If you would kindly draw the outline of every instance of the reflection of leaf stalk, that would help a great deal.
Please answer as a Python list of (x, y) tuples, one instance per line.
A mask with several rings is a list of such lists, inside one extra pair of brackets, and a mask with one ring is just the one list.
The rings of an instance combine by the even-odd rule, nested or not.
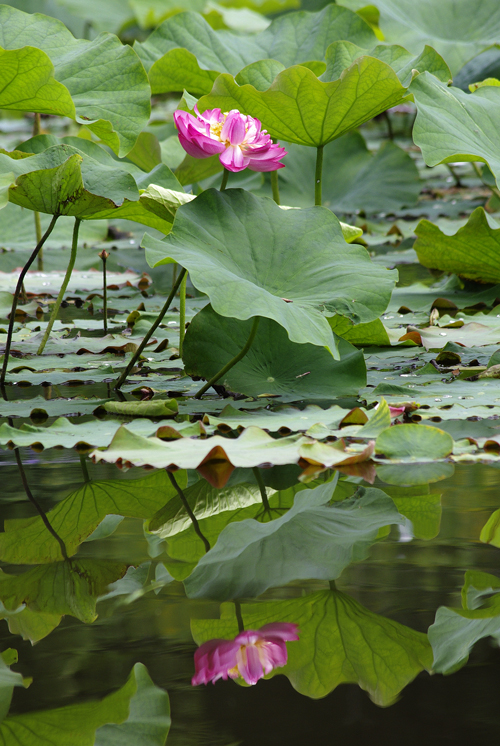
[(51, 314), (47, 327), (37, 352), (38, 355), (41, 355), (48, 340), (54, 323), (57, 318), (58, 312), (69, 282), (74, 266), (77, 252), (78, 236), (81, 219), (75, 218), (71, 251), (70, 258), (64, 279)]
[(322, 205), (322, 180), (323, 158), (323, 154), (324, 146), (322, 145), (317, 147), (317, 153), (315, 175), (315, 205), (320, 206)]
[(192, 522), (193, 526), (195, 532), (202, 541), (206, 552), (210, 551), (210, 543), (202, 533), (197, 520), (182, 490), (175, 479), (174, 475), (171, 472), (167, 471), (168, 476), (171, 482), (178, 494), (189, 517)]
[(232, 358), (225, 366), (202, 387), (196, 394), (194, 398), (198, 399), (215, 383), (222, 377), (247, 354), (255, 338), (260, 318), (258, 315), (253, 320), (252, 328), (249, 336), (244, 346), (237, 355)]
[(52, 231), (59, 216), (54, 214), (47, 230), (40, 241), (35, 248), (29, 259), (21, 271), (16, 287), (14, 295), (10, 317), (4, 356), (2, 371), (0, 375), (0, 386), (3, 387), (5, 381), (12, 338), (16, 310), (20, 292), (26, 275), (29, 269), (35, 260), (40, 250)]
[(83, 475), (85, 483), (89, 483), (91, 481), (89, 475), (85, 458), (82, 454), (79, 454), (79, 457), (81, 465)]
[(146, 335), (118, 380), (114, 388), (117, 389), (121, 387), (130, 371), (133, 367), (152, 336), (159, 325), (171, 304), (174, 297), (186, 273), (186, 269), (182, 268), (178, 277), (172, 288), (170, 293), (165, 303), (156, 320)]
[(264, 506), (264, 510), (268, 513), (270, 513), (270, 507), (267, 495), (266, 487), (265, 486), (260, 471), (257, 467), (253, 467), (252, 471), (260, 491), (262, 501)]
[(182, 359), (183, 349), (183, 345), (185, 333), (185, 326), (186, 304), (186, 295), (187, 273), (183, 277), (180, 287), (180, 318), (179, 323), (180, 327), (179, 334), (179, 355)]
[(236, 600), (234, 600), (235, 614), (238, 625), (238, 629), (240, 633), (244, 631), (244, 622), (243, 622), (241, 606), (240, 602)]
[(276, 170), (271, 172), (271, 179), (272, 195), (274, 200), (276, 204), (280, 205), (279, 182), (278, 181), (278, 170)]
[(65, 544), (64, 542), (51, 525), (45, 513), (32, 494), (27, 481), (19, 451), (19, 448), (15, 448), (15, 452), (16, 460), (20, 473), (23, 485), (24, 488), (29, 501), (33, 504), (40, 516), (45, 526), (49, 532), (59, 544), (64, 560), (69, 560)]
[(108, 252), (104, 250), (99, 253), (99, 257), (101, 258), (103, 266), (103, 329), (105, 336), (108, 330), (107, 327), (107, 272), (106, 263), (109, 256)]
[(225, 190), (227, 185), (229, 175), (229, 171), (225, 168), (224, 169), (221, 183), (220, 190), (221, 191)]

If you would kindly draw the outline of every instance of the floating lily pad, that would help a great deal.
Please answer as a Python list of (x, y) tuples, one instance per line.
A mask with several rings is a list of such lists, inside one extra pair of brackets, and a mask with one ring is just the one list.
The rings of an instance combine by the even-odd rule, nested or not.
[(392, 460), (429, 461), (443, 459), (450, 455), (453, 449), (453, 440), (449, 434), (439, 429), (425, 425), (403, 424), (387, 428), (377, 438), (375, 448), (377, 454)]

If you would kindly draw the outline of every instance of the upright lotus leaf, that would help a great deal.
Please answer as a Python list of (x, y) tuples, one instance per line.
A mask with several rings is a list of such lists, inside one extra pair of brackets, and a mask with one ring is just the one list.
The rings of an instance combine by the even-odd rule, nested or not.
[(491, 636), (496, 642), (500, 644), (500, 579), (490, 574), (476, 571), (466, 571), (465, 582), (462, 591), (462, 609), (457, 608), (439, 607), (433, 624), (429, 628), (428, 634), (434, 655), (433, 670), (440, 673), (452, 673), (467, 662), (470, 651), (476, 642), (483, 638)]
[(417, 106), (417, 115), (413, 131), (414, 142), (420, 147), (426, 163), (431, 166), (454, 161), (484, 161), (488, 164), (498, 184), (500, 184), (500, 133), (497, 126), (497, 122), (500, 115), (500, 88), (493, 86), (480, 87), (471, 94), (454, 87), (448, 87), (428, 72), (416, 77), (409, 89), (413, 95)]
[[(64, 542), (68, 556), (74, 555), (79, 545), (88, 538), (108, 514), (146, 519), (150, 519), (166, 503), (177, 495), (164, 470), (151, 475), (135, 480), (119, 480), (93, 481), (89, 482), (59, 502), (47, 515), (50, 524)], [(0, 534), (0, 558), (5, 562), (16, 564), (32, 564), (54, 562), (62, 559), (60, 544), (49, 532), (39, 515), (28, 519), (11, 519), (5, 521), (4, 532)], [(176, 478), (182, 489), (186, 485), (185, 475), (178, 472)]]
[(365, 559), (369, 548), (376, 539), (380, 528), (393, 524), (404, 524), (405, 520), (398, 512), (392, 500), (382, 491), (370, 488), (358, 496), (330, 505), (336, 485), (334, 481), (297, 494), (293, 506), (285, 515), (265, 524), (250, 520), (230, 524), (221, 533), (214, 547), (202, 557), (194, 571), (184, 582), (188, 597), (208, 597), (221, 600), (258, 596), (269, 587), (283, 585), (293, 580), (313, 578), (328, 580), (336, 579), (351, 562)]
[(366, 22), (350, 10), (332, 4), (317, 13), (297, 12), (284, 15), (274, 20), (268, 28), (256, 35), (244, 35), (223, 31), (214, 31), (199, 14), (187, 12), (175, 16), (163, 22), (143, 44), (136, 42), (135, 48), (149, 73), (153, 93), (188, 90), (195, 95), (209, 93), (215, 80), (220, 73), (236, 74), (250, 64), (265, 59), (275, 60), (286, 67), (314, 60), (323, 61), (328, 45), (337, 40), (347, 39), (361, 46), (371, 47), (376, 41), (376, 37)]
[[(345, 593), (325, 590), (297, 598), (240, 605), (242, 616), (246, 629), (257, 629), (266, 624), (285, 621), (297, 624), (299, 628), (299, 640), (287, 645), (288, 658), (287, 665), (272, 672), (270, 676), (284, 674), (298, 692), (314, 699), (324, 697), (342, 683), (354, 683), (367, 692), (375, 703), (382, 706), (390, 705), (405, 686), (423, 670), (431, 670), (432, 655), (427, 636), (392, 620), (371, 612)], [(221, 605), (221, 620), (207, 619), (191, 621), (193, 635), (198, 645), (212, 638), (232, 638), (239, 632), (233, 603)]]
[[(416, 203), (421, 187), (421, 183), (416, 165), (410, 156), (402, 149), (390, 142), (383, 143), (375, 155), (370, 152), (360, 132), (352, 132), (326, 146), (324, 150), (322, 185), (323, 205), (337, 213), (354, 213), (362, 209), (367, 213), (384, 212), (389, 213)], [(310, 206), (314, 201), (316, 154), (314, 150), (297, 145), (281, 142), (287, 150), (286, 167), (278, 172), (281, 203), (288, 205), (302, 207)], [(266, 183), (265, 192), (270, 194), (270, 184)]]
[(393, 69), (384, 62), (368, 56), (359, 58), (341, 74), (340, 78), (331, 82), (323, 82), (309, 69), (300, 65), (287, 68), (277, 75), (270, 87), (264, 91), (259, 91), (251, 85), (238, 85), (230, 74), (222, 74), (217, 78), (209, 95), (201, 97), (197, 105), (200, 112), (210, 108), (221, 108), (224, 112), (235, 108), (262, 121), (272, 137), (289, 142), (317, 147), (328, 143), (347, 132), (354, 129), (387, 109), (407, 100), (407, 89), (402, 85)]
[(272, 319), (285, 328), (291, 341), (335, 348), (335, 341), (326, 317), (341, 314), (359, 322), (373, 320), (386, 308), (394, 281), (394, 274), (371, 263), (367, 253), (360, 245), (345, 243), (338, 221), (328, 209), (317, 207), (301, 210), (282, 210), (270, 199), (257, 197), (239, 189), (222, 192), (210, 189), (204, 192), (193, 201), (179, 208), (176, 214), (173, 232), (163, 242), (146, 235), (144, 240), (149, 266), (159, 266), (174, 259), (187, 268), (194, 286), (208, 295), (215, 311), (221, 315), (244, 320), (258, 316)]
[(325, 56), (326, 60), (326, 70), (322, 79), (329, 80), (334, 80), (340, 77), (341, 73), (357, 59), (364, 55), (376, 58), (386, 63), (392, 67), (403, 85), (408, 86), (411, 82), (415, 70), (419, 72), (427, 71), (433, 74), (439, 79), (446, 83), (451, 79), (451, 73), (446, 63), (436, 50), (429, 46), (425, 46), (424, 50), (417, 56), (407, 51), (404, 47), (397, 45), (378, 45), (371, 50), (363, 49), (349, 41), (338, 41), (332, 43), (328, 48)]
[(479, 81), (483, 81), (490, 78), (500, 78), (500, 48), (497, 43), (495, 46), (482, 53), (468, 62), (464, 66), (454, 78), (454, 82), (455, 86), (461, 88), (462, 90), (469, 91), (469, 86), (475, 84)]
[[(263, 319), (251, 348), (247, 355), (218, 382), (232, 392), (244, 393), (249, 396), (276, 395), (283, 401), (289, 400), (334, 398), (338, 396), (357, 395), (359, 389), (366, 384), (366, 369), (362, 353), (345, 341), (339, 341), (340, 361), (335, 361), (327, 350), (310, 344), (297, 345), (290, 341), (284, 329), (271, 319)], [(183, 358), (186, 372), (192, 376), (200, 376), (209, 380), (242, 349), (251, 331), (251, 321), (240, 321), (218, 315), (209, 304), (195, 316), (188, 327), (184, 341)]]
[[(7, 617), (10, 631), (16, 633), (35, 641), (50, 633), (59, 623), (63, 615), (71, 615), (86, 623), (91, 623), (97, 618), (96, 607), (97, 597), (105, 592), (108, 585), (124, 575), (127, 566), (121, 563), (88, 559), (82, 559), (37, 566), (23, 573), (14, 575), (0, 572), (0, 599), (7, 611), (15, 611), (24, 604), (25, 608), (18, 613)], [(37, 625), (34, 619), (39, 613), (42, 617), (42, 625)], [(24, 616), (28, 616), (28, 621), (25, 625)]]
[(4, 720), (9, 710), (12, 698), (13, 692), (15, 686), (24, 686), (24, 682), (22, 674), (17, 672), (11, 671), (10, 665), (17, 662), (17, 651), (11, 649), (7, 649), (0, 654), (0, 723)]
[(41, 50), (31, 46), (26, 46), (20, 49), (6, 50), (0, 48), (0, 80), (2, 80), (2, 89), (0, 95), (0, 109), (24, 111), (32, 111), (75, 118), (76, 114), (74, 104), (68, 89), (54, 78), (54, 67), (48, 55)]
[[(110, 746), (118, 743), (127, 746), (131, 743), (152, 746), (163, 746), (170, 721), (167, 694), (153, 686), (143, 664), (136, 663), (126, 683), (117, 691), (98, 701), (83, 702), (55, 709), (30, 712), (9, 716), (0, 725), (0, 744), (22, 744), (26, 746), (88, 746), (95, 743), (101, 746)], [(107, 728), (110, 723), (122, 724), (111, 736)], [(134, 731), (139, 740), (131, 741)], [(145, 701), (146, 695), (151, 698), (147, 705)], [(118, 735), (119, 740), (112, 740), (114, 735)], [(149, 736), (151, 740), (144, 740)]]
[(447, 234), (436, 225), (427, 220), (420, 221), (415, 230), (417, 240), (414, 246), (419, 262), (426, 267), (456, 274), (479, 282), (500, 283), (500, 230), (497, 223), (481, 207), (477, 207), (463, 226), (453, 235)]
[[(428, 44), (436, 49), (445, 59), (454, 75), (464, 64), (488, 47), (498, 42), (500, 35), (500, 7), (496, 0), (476, 0), (472, 3), (468, 0), (417, 0), (376, 0), (375, 4), (380, 12), (380, 28), (386, 41), (401, 44), (413, 53), (418, 54), (424, 44)], [(353, 0), (346, 0), (345, 4), (350, 7)], [(357, 7), (367, 3), (355, 1)]]
[[(130, 46), (122, 44), (118, 38), (111, 34), (102, 34), (92, 41), (74, 38), (64, 24), (54, 18), (37, 14), (30, 15), (8, 5), (1, 5), (0, 10), (0, 48), (8, 50), (37, 47), (49, 57), (54, 67), (54, 77), (66, 90), (65, 94), (60, 90), (59, 97), (66, 107), (64, 113), (75, 118), (78, 123), (85, 124), (120, 156), (126, 155), (133, 147), (138, 136), (148, 121), (150, 112), (150, 89), (146, 73), (137, 55)], [(27, 100), (36, 91), (26, 82)], [(72, 99), (75, 112), (71, 111), (68, 96)], [(26, 110), (38, 110), (29, 105)]]

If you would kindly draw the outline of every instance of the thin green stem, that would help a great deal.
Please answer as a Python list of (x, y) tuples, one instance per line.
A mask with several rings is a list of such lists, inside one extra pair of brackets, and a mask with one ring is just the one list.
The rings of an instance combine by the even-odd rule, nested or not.
[(220, 190), (221, 191), (225, 190), (227, 185), (229, 175), (229, 171), (228, 170), (224, 168)]
[(265, 511), (269, 513), (270, 511), (270, 507), (267, 495), (267, 491), (259, 469), (257, 467), (251, 468), (260, 491), (261, 497)]
[(315, 205), (322, 206), (322, 180), (323, 158), (323, 152), (324, 146), (318, 146), (317, 149), (317, 153), (315, 175)]
[(496, 196), (500, 199), (500, 190), (497, 188), (486, 183), (483, 178), (482, 173), (478, 166), (476, 162), (472, 162), (472, 165), (477, 175), (483, 184), (489, 188), (492, 192)]
[(196, 394), (194, 398), (198, 399), (214, 384), (221, 378), (235, 365), (246, 355), (253, 343), (259, 325), (260, 317), (254, 317), (250, 334), (244, 346), (237, 355), (232, 358), (225, 366), (202, 387)]
[(278, 174), (278, 170), (276, 170), (271, 172), (271, 179), (272, 195), (274, 200), (277, 205), (280, 205), (280, 196), (279, 189)]
[(180, 287), (180, 318), (179, 322), (180, 326), (179, 333), (179, 355), (182, 359), (183, 351), (183, 345), (185, 333), (186, 300), (186, 295), (187, 273), (183, 277)]
[(107, 323), (107, 263), (107, 259), (109, 255), (107, 251), (103, 250), (99, 255), (102, 261), (103, 265), (103, 329), (105, 336), (108, 332)]
[(77, 250), (79, 227), (82, 219), (75, 218), (70, 258), (64, 279), (51, 314), (47, 327), (37, 352), (38, 355), (41, 355), (48, 340), (54, 323), (57, 318), (58, 312), (69, 282), (75, 263)]
[(169, 308), (178, 289), (186, 273), (186, 269), (182, 268), (176, 281), (161, 311), (156, 320), (146, 335), (115, 385), (115, 389), (119, 389), (126, 379), (130, 371), (134, 366), (137, 361), (162, 320), (165, 314)]
[(177, 279), (177, 274), (178, 264), (176, 263), (175, 262), (173, 266), (172, 279), (172, 288), (174, 287)]
[(91, 482), (85, 458), (82, 454), (79, 454), (79, 458), (83, 475), (84, 481), (86, 483)]
[[(34, 212), (35, 230), (37, 244), (41, 241), (42, 235), (42, 231), (40, 213), (37, 211)], [(37, 267), (38, 271), (43, 271), (43, 250), (40, 250), (37, 260)]]
[(238, 624), (238, 629), (240, 633), (244, 631), (244, 625), (242, 616), (241, 605), (239, 601), (235, 600), (234, 602), (236, 619)]
[(174, 487), (193, 525), (194, 531), (203, 542), (206, 552), (210, 551), (210, 544), (201, 531), (198, 521), (191, 508), (188, 501), (179, 485), (178, 484), (174, 476), (171, 472), (167, 471), (168, 476), (170, 481)]
[(54, 215), (47, 230), (40, 241), (35, 248), (28, 261), (21, 272), (17, 283), (14, 295), (11, 312), (9, 319), (9, 324), (5, 349), (2, 371), (0, 375), (0, 386), (3, 387), (4, 385), (12, 339), (15, 316), (18, 300), (25, 277), (29, 269), (35, 260), (40, 250), (52, 231), (58, 218), (58, 215)]

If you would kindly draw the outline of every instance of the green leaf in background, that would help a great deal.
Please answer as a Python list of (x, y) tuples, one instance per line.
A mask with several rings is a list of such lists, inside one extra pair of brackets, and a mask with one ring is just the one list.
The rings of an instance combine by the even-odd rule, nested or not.
[(137, 688), (130, 700), (130, 707), (127, 719), (119, 724), (109, 724), (99, 727), (96, 732), (94, 746), (164, 746), (171, 724), (169, 698), (167, 692), (155, 685), (151, 679), (145, 666), (140, 663), (136, 663), (133, 670)]
[(445, 458), (450, 455), (453, 449), (453, 439), (449, 434), (438, 428), (426, 425), (402, 424), (385, 429), (377, 438), (375, 448), (375, 454), (392, 460), (431, 461)]
[(494, 512), (490, 517), (487, 522), (481, 530), (480, 539), (482, 542), (487, 543), (500, 548), (500, 509)]
[(395, 503), (398, 511), (412, 522), (412, 533), (415, 538), (428, 541), (434, 538), (439, 534), (442, 511), (441, 504), (441, 493), (424, 494), (424, 489), (418, 485), (412, 491), (407, 487), (402, 488), (384, 487)]
[[(291, 622), (299, 625), (299, 641), (287, 644), (288, 662), (284, 668), (276, 669), (270, 676), (284, 674), (301, 694), (315, 699), (323, 697), (343, 683), (357, 683), (377, 705), (387, 706), (394, 702), (401, 690), (423, 670), (431, 670), (432, 653), (426, 635), (370, 611), (345, 593), (325, 590), (294, 599), (245, 604), (240, 607), (246, 629), (257, 629), (266, 624), (276, 622)], [(239, 632), (233, 604), (222, 604), (220, 620), (192, 620), (191, 627), (195, 641), (199, 644), (213, 638), (232, 638)]]
[(325, 317), (338, 313), (358, 321), (369, 321), (375, 318), (386, 308), (393, 283), (393, 274), (372, 263), (362, 246), (345, 244), (337, 219), (327, 209), (315, 207), (304, 210), (282, 210), (270, 199), (256, 197), (242, 190), (215, 191), (211, 189), (204, 192), (194, 201), (181, 207), (176, 214), (173, 233), (162, 242), (147, 235), (143, 242), (150, 267), (167, 263), (173, 258), (187, 268), (194, 287), (208, 295), (215, 311), (221, 315), (244, 320), (257, 316), (273, 319), (286, 329), (291, 341), (335, 348), (333, 335)]
[(11, 649), (7, 649), (0, 653), (0, 723), (4, 720), (9, 710), (12, 698), (13, 692), (15, 686), (25, 686), (25, 682), (21, 673), (11, 671), (10, 665), (17, 662), (17, 651)]
[(76, 114), (74, 104), (68, 89), (54, 78), (54, 67), (49, 57), (41, 50), (31, 46), (26, 46), (20, 49), (6, 50), (0, 48), (0, 78), (2, 82), (2, 90), (0, 94), (0, 109), (23, 111), (32, 111), (75, 118)]
[[(253, 344), (248, 354), (217, 383), (230, 391), (244, 393), (249, 396), (278, 395), (283, 402), (304, 399), (325, 399), (348, 395), (356, 395), (360, 387), (366, 385), (366, 369), (362, 353), (343, 339), (339, 344), (340, 361), (334, 360), (328, 350), (309, 344), (298, 345), (290, 341), (285, 330), (277, 323), (269, 319), (262, 319)], [(186, 333), (183, 352), (183, 359), (187, 374), (210, 379), (242, 349), (251, 331), (251, 321), (240, 321), (217, 315), (209, 304), (193, 318)]]
[[(131, 743), (138, 744), (137, 740), (129, 740), (137, 736), (149, 740), (141, 740), (141, 746), (163, 746), (170, 722), (168, 699), (166, 693), (154, 687), (143, 664), (136, 663), (125, 685), (115, 692), (99, 701), (84, 702), (55, 709), (30, 712), (8, 717), (0, 725), (0, 743), (5, 746), (16, 743), (26, 746), (90, 746), (95, 743), (101, 746), (111, 746), (117, 743), (127, 746)], [(120, 730), (110, 732), (105, 726), (110, 723), (122, 724)], [(147, 695), (150, 699), (149, 704), (144, 701)], [(113, 740), (115, 735), (119, 737), (119, 741)]]
[(277, 75), (270, 88), (262, 92), (249, 85), (238, 86), (231, 75), (223, 74), (218, 77), (209, 95), (203, 96), (198, 103), (199, 112), (216, 107), (228, 111), (235, 108), (260, 120), (271, 136), (288, 142), (317, 147), (328, 143), (376, 116), (382, 112), (406, 100), (407, 90), (400, 82), (396, 74), (389, 65), (372, 57), (361, 57), (345, 70), (340, 79), (324, 83), (308, 68), (301, 66), (290, 67)]
[[(145, 70), (133, 49), (111, 34), (103, 34), (90, 42), (82, 39), (76, 40), (68, 29), (59, 20), (38, 14), (29, 15), (7, 5), (1, 5), (0, 10), (0, 47), (9, 50), (18, 50), (23, 47), (37, 47), (49, 57), (54, 67), (55, 79), (69, 91), (76, 113), (76, 121), (87, 126), (119, 155), (124, 156), (132, 149), (140, 133), (148, 121), (150, 112), (150, 88)], [(74, 116), (70, 111), (68, 98), (59, 94), (67, 109), (65, 115)], [(26, 84), (27, 99), (34, 92)], [(31, 105), (27, 105), (26, 110), (35, 110)]]
[[(390, 213), (416, 203), (421, 187), (418, 171), (411, 157), (402, 149), (390, 142), (383, 144), (374, 156), (368, 149), (360, 132), (352, 132), (326, 146), (324, 152), (322, 185), (323, 205), (337, 214), (361, 212), (370, 213), (382, 212)], [(314, 203), (315, 151), (302, 146), (281, 142), (288, 152), (285, 161), (287, 167), (278, 171), (279, 179), (280, 197), (283, 204), (301, 207), (307, 207)], [(270, 182), (265, 185), (265, 194), (270, 193)]]
[[(11, 202), (0, 212), (0, 247), (16, 251), (11, 254), (13, 259), (17, 258), (17, 264), (13, 265), (12, 269), (22, 263), (16, 256), (17, 251), (32, 250), (36, 243), (35, 223), (32, 211), (24, 209)], [(61, 216), (44, 245), (45, 257), (48, 249), (63, 251), (71, 246), (72, 236), (74, 225), (74, 219), (69, 216)], [(92, 221), (82, 221), (79, 232), (78, 249), (84, 248), (84, 245), (92, 246), (105, 240), (107, 235), (108, 227), (107, 221)], [(42, 233), (46, 231), (50, 223), (51, 217), (41, 212), (40, 216)], [(3, 272), (8, 270), (6, 259), (9, 257), (4, 254), (2, 265)]]
[(0, 174), (0, 209), (2, 209), (8, 204), (9, 194), (9, 189), (13, 184), (15, 180), (15, 174), (11, 172)]
[(231, 524), (222, 531), (215, 546), (200, 560), (195, 570), (184, 582), (188, 597), (208, 597), (220, 600), (258, 596), (269, 587), (283, 585), (293, 580), (314, 578), (328, 580), (336, 579), (351, 562), (366, 558), (370, 546), (376, 540), (379, 529), (388, 525), (404, 522), (391, 499), (380, 490), (370, 488), (358, 496), (329, 506), (336, 484), (332, 482), (297, 494), (293, 507), (283, 516), (265, 524), (249, 520)]
[[(119, 480), (91, 481), (62, 500), (47, 514), (49, 522), (65, 544), (68, 556), (74, 555), (78, 547), (96, 528), (108, 514), (120, 515), (145, 519), (151, 518), (160, 508), (177, 494), (165, 472), (160, 472), (134, 480)], [(53, 562), (62, 559), (60, 545), (47, 530), (41, 518), (37, 517), (5, 520), (4, 532), (0, 534), (0, 556), (3, 561), (11, 563), (30, 564)], [(177, 472), (177, 480), (182, 488), (186, 485), (186, 476)]]
[(496, 180), (500, 184), (500, 135), (496, 122), (500, 114), (500, 88), (493, 86), (480, 87), (473, 93), (467, 93), (455, 87), (448, 87), (428, 72), (416, 77), (409, 89), (413, 95), (417, 106), (417, 115), (413, 130), (414, 143), (420, 147), (426, 163), (431, 166), (441, 163), (457, 161), (483, 161), (488, 164)]
[(332, 4), (317, 13), (300, 12), (287, 14), (274, 20), (267, 29), (256, 35), (233, 34), (227, 31), (214, 31), (200, 15), (191, 12), (179, 14), (163, 22), (144, 43), (135, 42), (135, 48), (149, 73), (153, 94), (186, 89), (193, 94), (209, 93), (219, 73), (234, 75), (250, 64), (265, 59), (274, 59), (286, 67), (313, 60), (323, 60), (328, 45), (336, 40), (347, 39), (361, 46), (372, 46), (377, 40), (367, 23), (350, 10)]
[[(105, 592), (108, 585), (124, 575), (127, 566), (122, 563), (89, 559), (83, 559), (38, 566), (19, 575), (11, 575), (0, 571), (0, 598), (7, 612), (18, 612), (13, 614), (1, 612), (0, 616), (6, 616), (10, 631), (34, 642), (46, 636), (60, 623), (62, 616), (71, 615), (86, 623), (91, 623), (97, 618), (96, 609), (97, 597)], [(18, 610), (24, 604), (26, 608)]]
[(470, 651), (476, 642), (483, 638), (491, 636), (500, 644), (500, 579), (490, 574), (476, 571), (468, 571), (465, 575), (465, 582), (462, 592), (462, 609), (457, 608), (439, 607), (433, 624), (429, 627), (428, 634), (434, 655), (433, 670), (439, 673), (453, 673), (467, 662)]
[(323, 80), (334, 80), (340, 77), (344, 69), (350, 66), (355, 60), (364, 55), (376, 58), (391, 66), (397, 74), (401, 82), (405, 87), (410, 84), (415, 70), (419, 72), (427, 71), (433, 74), (439, 79), (446, 83), (451, 79), (451, 72), (443, 59), (432, 47), (426, 46), (419, 55), (415, 56), (399, 45), (377, 45), (373, 50), (363, 49), (348, 41), (339, 41), (331, 44), (326, 53), (326, 69)]
[(420, 221), (415, 230), (418, 239), (414, 245), (419, 261), (423, 266), (447, 272), (452, 272), (466, 278), (481, 282), (494, 283), (500, 282), (500, 226), (494, 218), (486, 213), (482, 207), (477, 207), (470, 216), (466, 224), (453, 235), (443, 232), (438, 226), (427, 220)]

